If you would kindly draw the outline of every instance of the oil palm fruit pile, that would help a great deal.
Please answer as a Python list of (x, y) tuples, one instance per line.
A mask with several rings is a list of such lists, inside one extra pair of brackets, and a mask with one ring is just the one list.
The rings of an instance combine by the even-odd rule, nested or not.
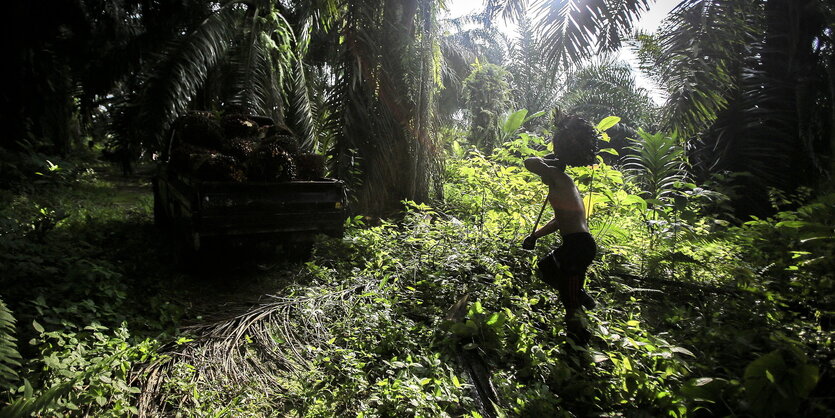
[(175, 121), (170, 165), (178, 170), (189, 172), (205, 181), (260, 182), (279, 182), (295, 180), (314, 180), (324, 176), (324, 156), (300, 153), (298, 141), (289, 129), (273, 124), (269, 119), (239, 114), (227, 114), (220, 117), (210, 112), (192, 111)]

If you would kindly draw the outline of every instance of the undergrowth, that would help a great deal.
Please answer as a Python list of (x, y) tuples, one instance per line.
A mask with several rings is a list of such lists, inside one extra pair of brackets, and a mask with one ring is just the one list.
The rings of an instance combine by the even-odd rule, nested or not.
[[(489, 156), (476, 152), (447, 161), (443, 200), (430, 204), (404, 202), (403, 218), (368, 226), (362, 216), (349, 219), (344, 239), (321, 239), (310, 261), (281, 267), (292, 272), (292, 280), (270, 280), (268, 295), (248, 309), (211, 319), (199, 317), (181, 284), (194, 279), (174, 269), (165, 237), (152, 228), (148, 193), (114, 196), (112, 185), (95, 178), (7, 193), (0, 242), (0, 298), (0, 383), (7, 392), (1, 414), (93, 415), (158, 414), (256, 416), (486, 416), (591, 416), (829, 415), (835, 412), (830, 393), (833, 376), (833, 196), (818, 197), (768, 218), (730, 226), (720, 214), (705, 213), (708, 200), (722, 197), (681, 180), (669, 199), (648, 197), (625, 173), (605, 164), (570, 169), (590, 207), (590, 225), (601, 250), (590, 270), (587, 288), (599, 306), (585, 315), (594, 335), (588, 348), (576, 347), (566, 337), (557, 293), (538, 279), (531, 266), (560, 238), (543, 239), (535, 252), (521, 251), (520, 242), (532, 229), (546, 191), (537, 178), (518, 166), (522, 156), (541, 153), (543, 139), (525, 135)], [(485, 403), (468, 368), (474, 361), (487, 372), (497, 395), (493, 404)], [(456, 302), (463, 302), (463, 316), (454, 314)]]

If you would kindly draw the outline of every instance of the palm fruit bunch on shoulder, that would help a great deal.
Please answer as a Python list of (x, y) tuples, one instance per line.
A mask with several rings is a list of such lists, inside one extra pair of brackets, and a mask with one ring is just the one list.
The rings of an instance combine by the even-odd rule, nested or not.
[(295, 156), (296, 166), (297, 178), (301, 180), (314, 180), (322, 178), (325, 176), (325, 159), (324, 155), (303, 153)]
[(247, 179), (245, 172), (240, 167), (236, 159), (230, 156), (218, 153), (213, 153), (205, 156), (205, 157), (196, 168), (195, 173), (200, 180), (211, 181), (224, 181), (245, 182)]
[(284, 150), (276, 144), (271, 143), (263, 143), (252, 153), (247, 165), (247, 174), (250, 179), (256, 181), (277, 181), (281, 182), (294, 180), (296, 176), (296, 169), (294, 160), (291, 154)]
[(258, 136), (259, 124), (247, 115), (238, 113), (224, 115), (221, 119), (221, 126), (226, 137), (227, 138), (243, 138), (256, 137)]
[(195, 111), (191, 111), (178, 119), (175, 126), (178, 136), (175, 140), (179, 143), (187, 143), (202, 147), (209, 149), (215, 149), (221, 147), (224, 141), (223, 129), (212, 113), (208, 112)]
[(554, 125), (555, 131), (552, 139), (554, 152), (557, 159), (570, 166), (581, 166), (594, 164), (598, 135), (591, 123), (579, 117), (563, 113), (557, 110), (554, 117)]

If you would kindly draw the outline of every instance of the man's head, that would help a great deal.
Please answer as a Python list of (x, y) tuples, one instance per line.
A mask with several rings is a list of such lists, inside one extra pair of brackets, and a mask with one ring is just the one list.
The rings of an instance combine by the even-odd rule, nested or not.
[(557, 158), (569, 166), (582, 166), (594, 164), (597, 136), (595, 129), (590, 123), (578, 117), (571, 115), (567, 115), (557, 111), (554, 120), (554, 135), (552, 139), (554, 153)]

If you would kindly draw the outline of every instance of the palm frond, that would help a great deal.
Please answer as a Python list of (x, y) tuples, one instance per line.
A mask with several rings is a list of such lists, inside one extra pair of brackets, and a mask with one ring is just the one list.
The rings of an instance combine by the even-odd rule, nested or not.
[(485, 9), (485, 13), (492, 18), (501, 13), (503, 19), (511, 21), (516, 21), (524, 16), (526, 12), (528, 3), (527, 0), (486, 0)]
[(537, 29), (541, 34), (544, 56), (550, 67), (555, 68), (570, 62), (576, 63), (591, 56), (595, 53), (613, 51), (619, 48), (626, 34), (630, 33), (633, 24), (642, 13), (648, 9), (649, 0), (584, 0), (546, 0), (539, 7), (539, 14), (544, 17), (537, 23)]
[(0, 387), (4, 390), (8, 390), (17, 385), (19, 378), (16, 369), (20, 367), (22, 358), (17, 348), (17, 338), (15, 338), (15, 319), (11, 311), (6, 305), (2, 299), (0, 299)]
[(661, 133), (651, 134), (639, 129), (638, 131), (639, 137), (630, 148), (637, 154), (625, 157), (626, 164), (624, 166), (630, 176), (641, 189), (648, 199), (659, 200), (669, 197), (676, 189), (676, 184), (684, 180), (685, 176), (685, 152), (674, 135), (670, 136)]
[(284, 391), (282, 384), (292, 377), (299, 378), (309, 367), (316, 354), (307, 347), (327, 345), (332, 336), (328, 328), (333, 318), (339, 318), (347, 314), (357, 296), (374, 284), (370, 281), (335, 291), (315, 288), (296, 289), (300, 294), (290, 297), (270, 296), (267, 301), (251, 308), (244, 313), (206, 325), (192, 327), (183, 331), (198, 338), (182, 344), (172, 344), (162, 349), (167, 353), (135, 374), (143, 387), (137, 404), (142, 416), (166, 415), (165, 406), (173, 402), (188, 405), (197, 404), (200, 400), (194, 397), (197, 391), (176, 392), (165, 386), (165, 382), (178, 372), (178, 366), (188, 365), (195, 373), (187, 376), (191, 383), (209, 392), (228, 392), (230, 387), (248, 387), (267, 396), (278, 396)]
[(569, 113), (578, 115), (588, 120), (597, 120), (614, 115), (621, 117), (621, 124), (633, 129), (650, 126), (654, 123), (656, 108), (646, 89), (637, 87), (636, 80), (631, 68), (626, 62), (618, 61), (611, 57), (605, 56), (578, 68), (569, 74), (565, 83), (565, 94), (559, 98), (560, 107)]
[(756, 10), (746, 2), (727, 0), (685, 0), (673, 10), (654, 39), (647, 35), (638, 36), (646, 47), (638, 53), (642, 60), (642, 67), (655, 77), (664, 87), (668, 94), (663, 110), (664, 129), (677, 130), (689, 136), (709, 126), (715, 119), (718, 112), (727, 106), (727, 98), (738, 85), (737, 78), (744, 59), (750, 52), (750, 46), (757, 28), (755, 22)]
[(240, 6), (228, 3), (210, 16), (195, 30), (174, 44), (160, 57), (158, 65), (145, 80), (137, 101), (125, 109), (127, 113), (122, 117), (128, 119), (127, 124), (132, 128), (122, 134), (141, 136), (139, 140), (151, 149), (161, 149), (164, 133), (170, 126), (176, 117), (183, 112), (207, 78), (211, 69), (216, 66), (230, 47), (236, 32), (241, 12)]

